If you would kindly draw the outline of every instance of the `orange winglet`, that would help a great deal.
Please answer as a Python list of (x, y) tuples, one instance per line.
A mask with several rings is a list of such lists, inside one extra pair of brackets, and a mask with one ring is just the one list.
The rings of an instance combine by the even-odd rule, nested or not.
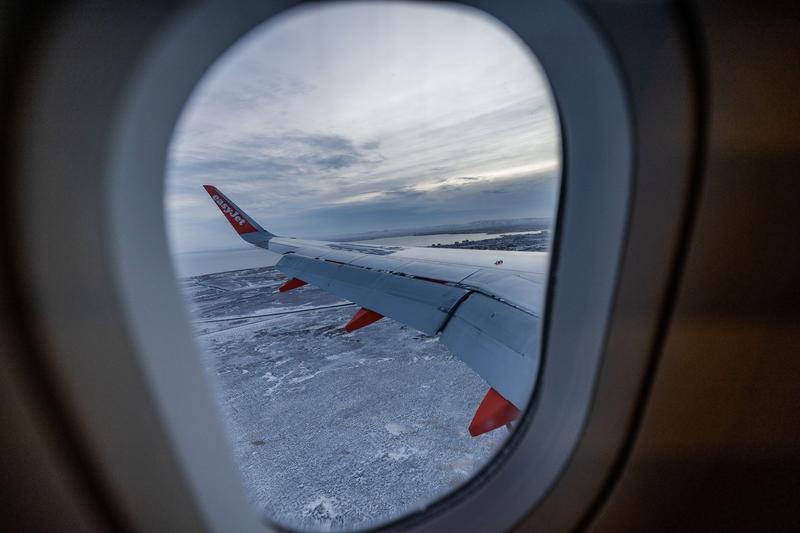
[(297, 278), (291, 278), (279, 288), (279, 292), (286, 292), (303, 286), (307, 284), (306, 282)]
[(203, 185), (204, 188), (237, 233), (241, 235), (249, 233), (257, 232), (260, 228), (253, 225), (252, 220), (229, 199), (220, 191), (215, 187), (211, 185)]
[(488, 432), (508, 424), (520, 416), (520, 410), (496, 391), (495, 389), (490, 388), (477, 410), (469, 426), (469, 433), (474, 437)]
[(365, 308), (360, 308), (355, 314), (345, 327), (344, 329), (349, 333), (364, 327), (384, 318), (384, 316), (378, 313)]

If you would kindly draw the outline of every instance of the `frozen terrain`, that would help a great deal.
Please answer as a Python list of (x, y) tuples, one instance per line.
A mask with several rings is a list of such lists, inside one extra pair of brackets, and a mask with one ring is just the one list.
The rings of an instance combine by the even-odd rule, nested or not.
[(344, 529), (385, 521), (421, 507), (463, 483), (491, 457), (508, 435), (504, 428), (473, 439), (466, 427), (489, 386), (434, 339), (387, 318), (349, 335), (341, 328), (358, 308), (323, 291), (309, 286), (283, 294), (276, 291), (286, 278), (271, 266), (185, 278), (181, 283), (194, 317), (194, 329), (204, 364), (216, 393), (247, 496), (268, 518), (288, 526), (312, 529)]

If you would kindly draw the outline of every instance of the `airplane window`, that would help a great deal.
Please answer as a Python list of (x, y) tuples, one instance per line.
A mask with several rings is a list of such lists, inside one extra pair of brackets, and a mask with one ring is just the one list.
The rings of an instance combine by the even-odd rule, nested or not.
[(209, 375), (248, 499), (268, 521), (300, 530), (354, 529), (387, 522), (422, 508), (468, 482), (500, 450), (529, 401), (538, 374), (544, 299), (560, 184), (561, 144), (557, 113), (548, 82), (532, 54), (509, 29), (482, 12), (458, 6), (393, 2), (330, 4), (293, 9), (255, 28), (218, 59), (196, 88), (183, 110), (170, 147), (166, 178), (165, 209), (171, 251), (203, 366)]

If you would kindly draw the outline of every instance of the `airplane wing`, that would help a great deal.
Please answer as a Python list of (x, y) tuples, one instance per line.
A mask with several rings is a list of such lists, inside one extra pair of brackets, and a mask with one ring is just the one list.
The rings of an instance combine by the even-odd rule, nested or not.
[(203, 186), (239, 235), (247, 242), (282, 255), (275, 267), (290, 278), (281, 288), (281, 293), (309, 283), (362, 306), (345, 328), (349, 333), (385, 317), (389, 317), (429, 335), (437, 335), (450, 351), (486, 380), (491, 387), (478, 409), (468, 429), (474, 437), (515, 420), (531, 395), (539, 365), (541, 315), (548, 264), (548, 253), (539, 252), (497, 251), (372, 245), (360, 243), (318, 241), (279, 237), (266, 231), (214, 186)]

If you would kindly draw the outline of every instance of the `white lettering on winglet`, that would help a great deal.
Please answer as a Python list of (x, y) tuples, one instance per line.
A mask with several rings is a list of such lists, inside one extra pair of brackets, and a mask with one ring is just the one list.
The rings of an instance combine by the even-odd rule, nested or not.
[(212, 198), (218, 205), (222, 212), (236, 222), (241, 226), (245, 226), (246, 220), (236, 210), (232, 208), (221, 198), (215, 193)]

